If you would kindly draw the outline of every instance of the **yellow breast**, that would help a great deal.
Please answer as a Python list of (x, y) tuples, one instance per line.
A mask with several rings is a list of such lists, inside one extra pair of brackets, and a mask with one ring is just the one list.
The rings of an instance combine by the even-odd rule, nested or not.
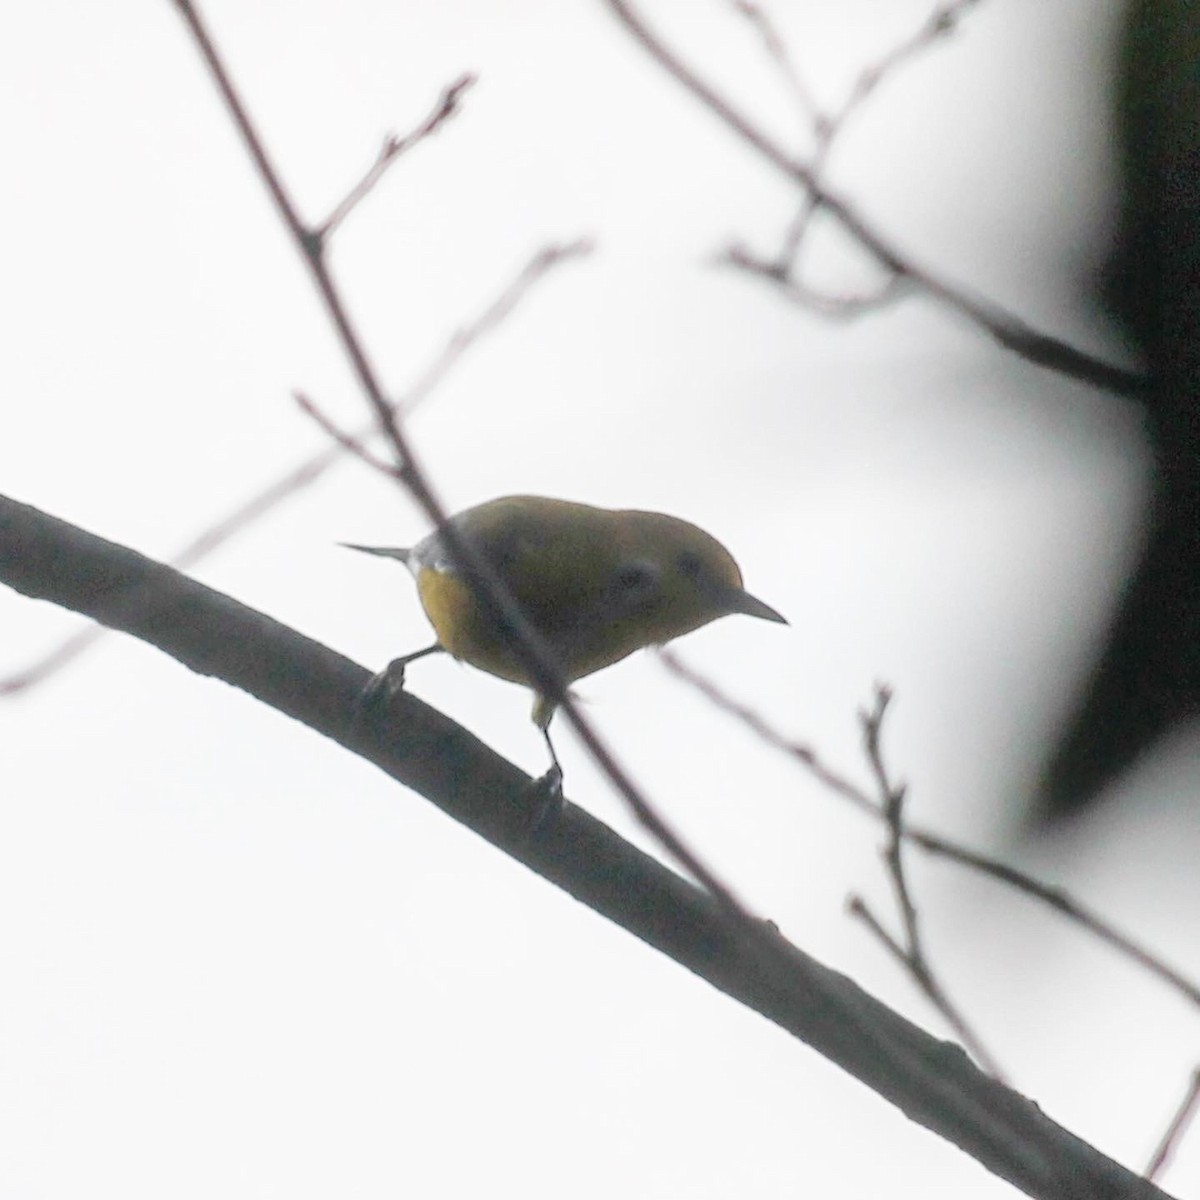
[(486, 619), (484, 611), (470, 586), (459, 574), (421, 566), (416, 576), (420, 600), (443, 648), (456, 658), (504, 679), (528, 685), (530, 681), (527, 674), (513, 657), (507, 640), (499, 635), (495, 623)]

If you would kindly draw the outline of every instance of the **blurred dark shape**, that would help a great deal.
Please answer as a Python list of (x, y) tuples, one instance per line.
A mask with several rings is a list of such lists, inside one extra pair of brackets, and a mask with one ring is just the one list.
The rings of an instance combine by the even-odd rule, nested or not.
[(1154, 456), (1154, 497), (1143, 555), (1127, 583), (1103, 652), (1045, 775), (1037, 815), (1040, 823), (1060, 822), (1095, 805), (1098, 793), (1168, 732), (1200, 714), (1200, 5), (1193, 0), (1136, 0), (1128, 6), (1114, 83), (1122, 190), (1116, 240), (1105, 268), (1102, 302), (1123, 327), (1145, 365), (1150, 387), (1141, 400)]

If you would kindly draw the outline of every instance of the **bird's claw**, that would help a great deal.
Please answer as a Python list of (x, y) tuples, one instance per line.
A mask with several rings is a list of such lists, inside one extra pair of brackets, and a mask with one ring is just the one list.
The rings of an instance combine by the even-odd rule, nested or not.
[(396, 696), (404, 690), (407, 659), (396, 659), (389, 663), (383, 670), (372, 676), (363, 691), (361, 698), (362, 706), (366, 709), (380, 710), (386, 708)]
[(532, 815), (531, 826), (534, 833), (539, 832), (562, 812), (564, 803), (561, 768), (555, 764), (544, 775), (535, 780), (531, 786)]

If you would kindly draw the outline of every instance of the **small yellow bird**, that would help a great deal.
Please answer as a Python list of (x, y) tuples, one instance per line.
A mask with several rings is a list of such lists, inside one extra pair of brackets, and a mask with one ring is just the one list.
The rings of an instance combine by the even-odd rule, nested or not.
[[(642, 647), (662, 644), (728, 614), (740, 613), (787, 624), (779, 613), (744, 590), (740, 570), (724, 545), (693, 524), (661, 513), (630, 510), (609, 510), (574, 502), (530, 496), (508, 496), (479, 505), (448, 518), (455, 531), (506, 585), (525, 616), (554, 656), (567, 684), (619, 661)], [(542, 782), (554, 791), (561, 785), (561, 769), (548, 730), (557, 703), (541, 692), (515, 652), (499, 615), (480, 601), (467, 573), (453, 558), (437, 531), (410, 549), (344, 544), (349, 548), (402, 561), (415, 577), (421, 603), (439, 639), (433, 645), (393, 661), (370, 687), (401, 687), (406, 664), (440, 650), (498, 677), (535, 688), (533, 719), (546, 741), (554, 766)]]

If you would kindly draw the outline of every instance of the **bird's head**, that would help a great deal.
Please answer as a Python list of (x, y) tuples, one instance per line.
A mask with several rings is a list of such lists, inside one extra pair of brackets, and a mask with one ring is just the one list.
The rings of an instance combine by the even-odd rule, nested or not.
[(730, 553), (718, 540), (691, 523), (660, 513), (628, 511), (616, 514), (622, 527), (622, 555), (613, 582), (615, 605), (640, 621), (655, 636), (646, 638), (646, 644), (661, 644), (728, 614), (740, 613), (787, 624), (785, 617), (744, 589), (741, 571)]

